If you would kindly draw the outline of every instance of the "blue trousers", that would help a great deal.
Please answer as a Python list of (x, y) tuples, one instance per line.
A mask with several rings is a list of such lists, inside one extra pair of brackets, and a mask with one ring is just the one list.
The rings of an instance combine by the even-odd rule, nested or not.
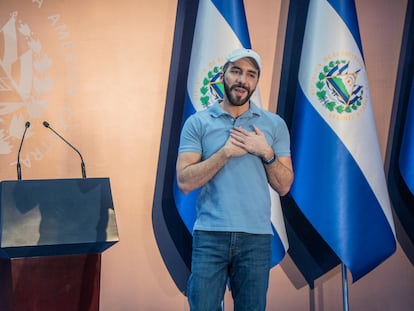
[(234, 302), (234, 311), (264, 311), (266, 306), (266, 296), (268, 287), (271, 255), (271, 235), (261, 235), (236, 232), (223, 232), (195, 231), (193, 236), (192, 267), (187, 289), (187, 295), (191, 311), (220, 311), (223, 298), (228, 280)]

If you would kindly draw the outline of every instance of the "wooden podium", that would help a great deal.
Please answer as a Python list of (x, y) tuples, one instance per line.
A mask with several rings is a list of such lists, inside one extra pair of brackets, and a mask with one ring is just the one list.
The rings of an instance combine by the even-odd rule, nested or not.
[(0, 183), (0, 311), (66, 311), (94, 311), (99, 309), (101, 253), (119, 241), (109, 179), (105, 178), (85, 178), (79, 179), (31, 180), (5, 181)]

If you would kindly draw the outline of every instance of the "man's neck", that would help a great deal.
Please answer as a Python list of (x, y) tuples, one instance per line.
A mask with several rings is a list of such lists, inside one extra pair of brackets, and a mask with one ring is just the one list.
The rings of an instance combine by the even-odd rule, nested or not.
[(241, 115), (248, 110), (249, 110), (250, 106), (250, 101), (249, 101), (242, 105), (241, 106), (237, 106), (230, 104), (227, 100), (223, 100), (220, 104), (220, 105), (224, 111), (228, 112), (230, 114), (235, 118), (239, 117)]

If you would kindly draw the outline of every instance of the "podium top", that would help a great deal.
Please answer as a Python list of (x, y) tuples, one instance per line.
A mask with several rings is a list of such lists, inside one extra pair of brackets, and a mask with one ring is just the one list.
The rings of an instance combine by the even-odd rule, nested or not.
[(0, 182), (0, 235), (1, 249), (16, 252), (20, 250), (26, 252), (48, 253), (43, 251), (49, 249), (53, 255), (67, 252), (88, 253), (88, 249), (93, 246), (114, 243), (119, 241), (110, 186), (109, 178), (81, 178), (75, 179), (14, 180)]

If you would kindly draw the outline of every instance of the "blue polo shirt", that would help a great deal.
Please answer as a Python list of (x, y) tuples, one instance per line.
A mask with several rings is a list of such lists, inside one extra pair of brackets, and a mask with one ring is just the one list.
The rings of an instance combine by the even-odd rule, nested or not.
[[(268, 182), (263, 164), (259, 157), (248, 153), (244, 156), (232, 158), (225, 165), (200, 191), (197, 201), (197, 218), (193, 230), (240, 232), (258, 234), (272, 234), (272, 230), (270, 217), (271, 205)], [(183, 127), (180, 140), (179, 152), (193, 152), (201, 154), (203, 160), (208, 158), (222, 147), (228, 139), (230, 129), (240, 126), (249, 131), (253, 131), (253, 125), (259, 128), (264, 134), (268, 142), (277, 156), (290, 156), (290, 138), (286, 124), (280, 116), (262, 109), (251, 103), (249, 110), (237, 118), (233, 118), (230, 114), (223, 110), (219, 104), (215, 104), (206, 110), (195, 113), (188, 118)]]

